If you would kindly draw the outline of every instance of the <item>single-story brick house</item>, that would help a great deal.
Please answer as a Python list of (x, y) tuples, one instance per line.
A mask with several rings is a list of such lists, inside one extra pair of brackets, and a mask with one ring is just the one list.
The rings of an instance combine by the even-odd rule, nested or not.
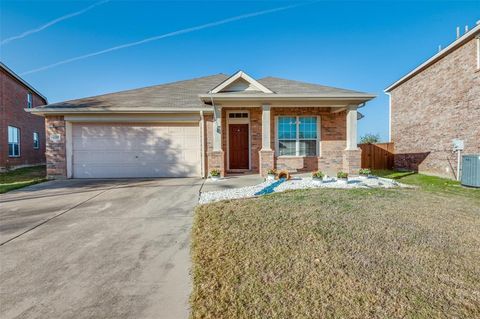
[(426, 174), (435, 175), (454, 179), (458, 176), (457, 155), (453, 151), (452, 141), (456, 139), (464, 142), (463, 154), (480, 154), (480, 21), (476, 26), (384, 90), (390, 97), (390, 141), (394, 143), (394, 165), (396, 169), (414, 170)]
[(45, 117), (47, 136), (47, 169), (49, 178), (173, 177), (194, 176), (206, 177), (211, 169), (217, 168), (224, 174), (246, 172), (265, 174), (267, 169), (278, 168), (312, 171), (318, 169), (332, 172), (342, 170), (355, 173), (360, 167), (360, 151), (357, 147), (357, 109), (373, 98), (372, 94), (271, 77), (256, 80), (240, 71), (231, 76), (222, 74), (47, 105), (35, 108), (32, 113)]

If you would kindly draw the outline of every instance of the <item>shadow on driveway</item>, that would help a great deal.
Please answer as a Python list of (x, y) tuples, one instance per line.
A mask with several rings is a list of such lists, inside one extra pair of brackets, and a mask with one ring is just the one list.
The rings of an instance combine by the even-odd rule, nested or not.
[(72, 180), (47, 182), (2, 195), (1, 200), (1, 211), (0, 240), (5, 244), (0, 247), (1, 261), (0, 281), (2, 285), (1, 318), (13, 318), (19, 316), (25, 318), (47, 317), (52, 318), (180, 318), (189, 316), (187, 302), (191, 287), (189, 276), (189, 237), (194, 207), (198, 200), (198, 193), (203, 181), (198, 178), (139, 180)]

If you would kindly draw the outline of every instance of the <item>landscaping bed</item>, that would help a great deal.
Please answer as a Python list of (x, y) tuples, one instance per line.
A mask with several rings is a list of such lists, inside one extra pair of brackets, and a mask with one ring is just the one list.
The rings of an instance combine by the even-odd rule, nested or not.
[(336, 189), (323, 188), (283, 192), (255, 198), (220, 202), (199, 206), (196, 211), (192, 237), (192, 255), (194, 288), (191, 298), (192, 318), (374, 318), (424, 318), (441, 317), (480, 318), (480, 216), (480, 197), (460, 192), (455, 194), (403, 188), (384, 189), (376, 188)]
[(404, 187), (408, 186), (390, 179), (374, 177), (369, 178), (353, 177), (346, 181), (342, 181), (336, 178), (330, 177), (325, 177), (322, 182), (315, 181), (312, 177), (295, 177), (290, 180), (268, 180), (257, 185), (210, 192), (202, 192), (200, 196), (199, 203), (204, 204), (217, 201), (232, 199), (246, 198), (264, 195), (276, 192), (281, 192), (289, 190), (293, 190), (315, 188), (339, 188), (343, 189), (360, 188), (381, 188)]

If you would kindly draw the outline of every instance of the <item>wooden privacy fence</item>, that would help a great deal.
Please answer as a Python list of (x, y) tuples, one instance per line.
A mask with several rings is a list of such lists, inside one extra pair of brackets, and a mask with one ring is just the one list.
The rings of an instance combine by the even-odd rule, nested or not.
[(378, 169), (392, 169), (394, 164), (394, 143), (378, 143), (376, 144), (359, 144), (358, 147), (360, 147), (362, 151), (361, 160), (361, 168)]

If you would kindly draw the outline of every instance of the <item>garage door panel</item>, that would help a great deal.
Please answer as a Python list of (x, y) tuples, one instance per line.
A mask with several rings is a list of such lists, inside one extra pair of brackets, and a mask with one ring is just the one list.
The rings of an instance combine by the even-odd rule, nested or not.
[(116, 139), (100, 137), (92, 138), (82, 138), (78, 137), (73, 139), (73, 143), (75, 146), (75, 150), (79, 151), (86, 150), (92, 151), (93, 150), (106, 150), (104, 149), (123, 151), (139, 151), (151, 149), (153, 150), (174, 148), (175, 149), (182, 149), (183, 144), (174, 140), (162, 139), (157, 139), (141, 140), (137, 139), (133, 140), (133, 138)]
[[(114, 177), (123, 178), (132, 178), (155, 177), (198, 177), (197, 169), (187, 169), (183, 166), (161, 166), (154, 169), (150, 167), (140, 166), (128, 167), (111, 165), (113, 166), (104, 166), (74, 167), (74, 174), (78, 177), (80, 173), (83, 178), (110, 178)], [(120, 170), (121, 172), (121, 176), (117, 176)]]
[(167, 177), (200, 176), (201, 172), (200, 167), (200, 142), (198, 125), (164, 125), (160, 126), (148, 125), (133, 125), (119, 124), (106, 125), (92, 124), (74, 124), (72, 132), (73, 138), (73, 176), (77, 178), (142, 177)]

